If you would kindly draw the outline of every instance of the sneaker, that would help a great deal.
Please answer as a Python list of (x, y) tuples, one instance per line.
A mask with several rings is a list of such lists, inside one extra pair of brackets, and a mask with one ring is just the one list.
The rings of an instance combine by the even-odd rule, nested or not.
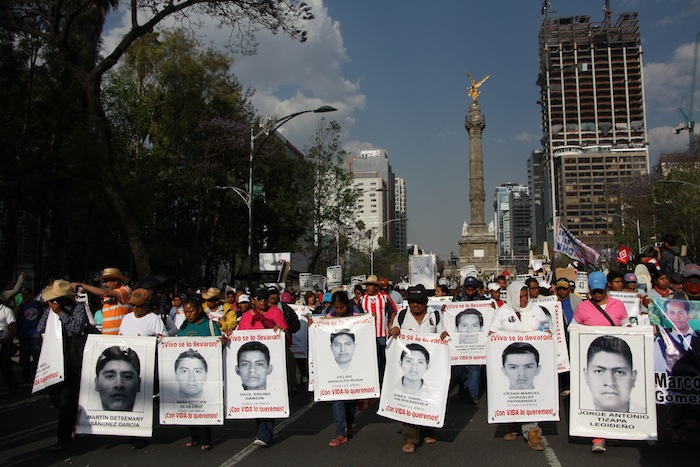
[(254, 445), (262, 447), (269, 447), (270, 445), (270, 444), (260, 439), (255, 439), (255, 441), (253, 443)]
[(563, 398), (569, 397), (571, 392), (569, 389), (567, 389), (562, 391), (561, 390), (560, 396)]
[(517, 439), (518, 437), (518, 433), (516, 432), (508, 432), (510, 433), (506, 433), (503, 438), (507, 441), (513, 441)]
[(606, 452), (606, 446), (605, 439), (594, 439), (592, 445), (591, 451), (595, 453), (601, 453)]
[(543, 451), (544, 447), (542, 443), (541, 432), (541, 428), (537, 427), (538, 428), (533, 428), (529, 430), (528, 435), (528, 444), (530, 448), (536, 451)]

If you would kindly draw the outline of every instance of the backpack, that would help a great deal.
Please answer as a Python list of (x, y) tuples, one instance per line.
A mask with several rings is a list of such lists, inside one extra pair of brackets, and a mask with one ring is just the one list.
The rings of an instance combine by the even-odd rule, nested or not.
[(687, 265), (691, 263), (688, 257), (686, 256), (677, 255), (673, 252), (673, 261), (670, 272), (673, 274), (678, 274), (682, 272), (683, 268)]

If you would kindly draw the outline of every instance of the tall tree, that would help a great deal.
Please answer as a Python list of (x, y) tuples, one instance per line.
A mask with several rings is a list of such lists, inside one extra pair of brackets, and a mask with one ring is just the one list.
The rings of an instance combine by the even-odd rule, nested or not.
[(105, 111), (101, 94), (102, 80), (105, 73), (116, 65), (137, 39), (152, 31), (166, 19), (196, 23), (192, 18), (199, 16), (211, 17), (232, 31), (229, 45), (248, 51), (254, 50), (254, 31), (259, 27), (282, 32), (297, 40), (304, 41), (307, 35), (299, 26), (299, 21), (313, 18), (309, 5), (291, 0), (186, 0), (179, 2), (160, 0), (129, 1), (128, 6), (131, 24), (113, 51), (104, 57), (99, 55), (100, 38), (108, 13), (119, 7), (119, 0), (39, 0), (32, 2), (20, 0), (7, 0), (0, 8), (0, 28), (32, 37), (40, 41), (44, 52), (55, 54), (79, 85), (87, 102), (94, 134), (96, 162), (100, 172), (102, 185), (123, 225), (140, 278), (150, 273), (150, 256), (141, 227), (131, 210), (130, 199), (115, 173), (114, 158), (113, 130)]
[(313, 272), (324, 272), (323, 267), (319, 262), (325, 248), (323, 238), (329, 235), (339, 241), (344, 229), (351, 223), (360, 193), (353, 185), (351, 177), (344, 166), (347, 154), (342, 150), (340, 141), (341, 127), (336, 121), (327, 122), (323, 117), (319, 122), (315, 133), (312, 139), (312, 146), (307, 149), (306, 160), (308, 164), (308, 175), (311, 181), (309, 185), (313, 187), (313, 198), (310, 212), (311, 222), (313, 227), (308, 242), (310, 253), (309, 269)]

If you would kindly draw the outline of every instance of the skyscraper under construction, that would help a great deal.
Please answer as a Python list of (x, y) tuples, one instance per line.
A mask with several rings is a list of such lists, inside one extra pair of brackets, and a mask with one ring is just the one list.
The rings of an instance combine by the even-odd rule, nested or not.
[(574, 234), (596, 249), (614, 246), (614, 226), (620, 224), (625, 209), (620, 202), (619, 193), (628, 179), (648, 173), (648, 153), (643, 82), (642, 55), (637, 13), (624, 13), (613, 17), (607, 1), (602, 22), (592, 23), (589, 16), (558, 17), (545, 0), (542, 10), (543, 20), (539, 36), (540, 64), (538, 81), (542, 111), (544, 176), (547, 196), (545, 220), (551, 230), (556, 216)]

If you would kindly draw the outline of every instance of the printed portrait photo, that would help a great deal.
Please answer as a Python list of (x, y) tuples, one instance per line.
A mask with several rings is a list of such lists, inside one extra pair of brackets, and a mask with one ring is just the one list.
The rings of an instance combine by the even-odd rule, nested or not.
[(97, 358), (94, 373), (94, 391), (89, 398), (89, 408), (93, 410), (137, 412), (142, 412), (144, 405), (142, 393), (143, 385), (141, 360), (136, 351), (126, 346), (115, 345), (104, 349)]
[(502, 353), (502, 371), (508, 380), (509, 390), (535, 390), (535, 379), (539, 374), (541, 369), (539, 351), (531, 344), (524, 342), (516, 342), (507, 346)]

